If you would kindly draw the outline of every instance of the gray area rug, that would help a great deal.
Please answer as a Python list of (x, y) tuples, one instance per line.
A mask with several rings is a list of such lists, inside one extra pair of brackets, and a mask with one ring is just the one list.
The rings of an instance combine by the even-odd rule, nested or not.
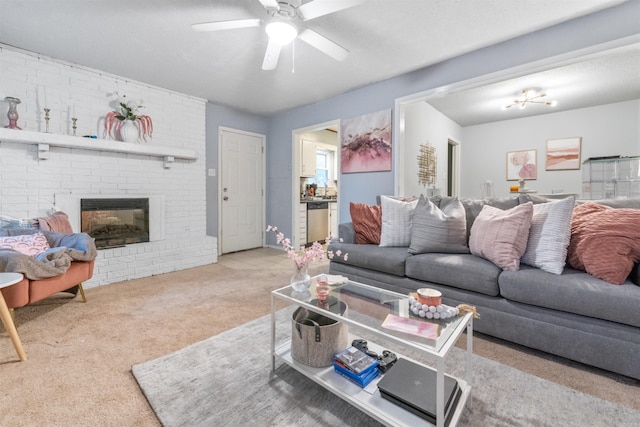
[[(272, 374), (270, 362), (270, 316), (265, 316), (155, 360), (132, 366), (133, 374), (160, 421), (165, 427), (182, 426), (229, 426), (244, 425), (269, 426), (378, 426), (377, 422), (283, 363)], [(474, 356), (473, 406), (464, 410), (459, 426), (492, 426), (640, 426), (640, 412), (575, 391), (479, 356)], [(462, 375), (463, 351), (455, 347), (447, 364), (447, 372), (457, 376)], [(285, 338), (290, 331), (289, 309), (279, 311), (277, 324), (279, 339)], [(415, 358), (415, 353), (402, 349), (402, 354)]]

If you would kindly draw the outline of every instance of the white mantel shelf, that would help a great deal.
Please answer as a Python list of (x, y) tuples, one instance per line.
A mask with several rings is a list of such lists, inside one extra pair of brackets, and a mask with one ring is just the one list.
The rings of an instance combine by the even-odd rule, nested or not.
[(39, 159), (44, 160), (49, 158), (49, 146), (79, 149), (145, 155), (160, 157), (164, 159), (164, 167), (169, 168), (174, 159), (196, 160), (197, 158), (194, 151), (190, 150), (171, 147), (128, 143), (117, 141), (80, 137), (22, 130), (0, 128), (0, 142), (7, 142), (38, 145), (38, 149)]

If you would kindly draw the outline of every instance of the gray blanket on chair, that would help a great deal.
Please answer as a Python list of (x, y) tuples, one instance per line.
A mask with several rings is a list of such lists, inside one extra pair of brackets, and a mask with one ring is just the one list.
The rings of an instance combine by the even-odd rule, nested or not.
[(63, 274), (67, 271), (73, 261), (90, 261), (96, 258), (97, 252), (93, 238), (85, 233), (78, 233), (68, 234), (51, 232), (34, 229), (0, 229), (0, 236), (11, 236), (35, 233), (39, 231), (43, 233), (52, 248), (37, 257), (26, 255), (11, 249), (0, 249), (0, 271), (21, 273), (31, 280), (35, 280), (53, 277)]

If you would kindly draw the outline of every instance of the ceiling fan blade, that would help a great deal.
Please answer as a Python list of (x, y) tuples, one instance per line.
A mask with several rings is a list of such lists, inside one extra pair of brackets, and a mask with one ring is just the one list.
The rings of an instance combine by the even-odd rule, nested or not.
[(342, 61), (347, 58), (349, 51), (323, 36), (314, 31), (309, 29), (305, 29), (297, 36), (302, 40), (312, 46), (329, 56), (339, 61)]
[(268, 8), (273, 8), (278, 9), (279, 7), (278, 1), (276, 0), (259, 0), (263, 7)]
[(213, 22), (199, 23), (191, 25), (192, 29), (196, 31), (215, 31), (233, 29), (241, 28), (256, 27), (261, 25), (261, 19), (242, 19), (240, 20), (223, 21)]
[(262, 70), (272, 70), (276, 68), (278, 61), (281, 49), (281, 45), (275, 41), (269, 40), (266, 52), (264, 58), (262, 66)]
[(329, 14), (355, 6), (364, 2), (366, 0), (315, 0), (301, 5), (298, 9), (299, 14), (303, 20), (310, 20), (325, 15)]

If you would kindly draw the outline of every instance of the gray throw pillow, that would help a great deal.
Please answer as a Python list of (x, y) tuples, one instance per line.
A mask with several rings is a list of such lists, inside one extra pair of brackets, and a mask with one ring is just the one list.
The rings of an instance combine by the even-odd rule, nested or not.
[(435, 252), (436, 253), (470, 253), (466, 243), (467, 239), (465, 208), (458, 198), (454, 198), (442, 201), (439, 207), (428, 199), (421, 195), (415, 210), (411, 231), (411, 242), (408, 252), (414, 254)]

